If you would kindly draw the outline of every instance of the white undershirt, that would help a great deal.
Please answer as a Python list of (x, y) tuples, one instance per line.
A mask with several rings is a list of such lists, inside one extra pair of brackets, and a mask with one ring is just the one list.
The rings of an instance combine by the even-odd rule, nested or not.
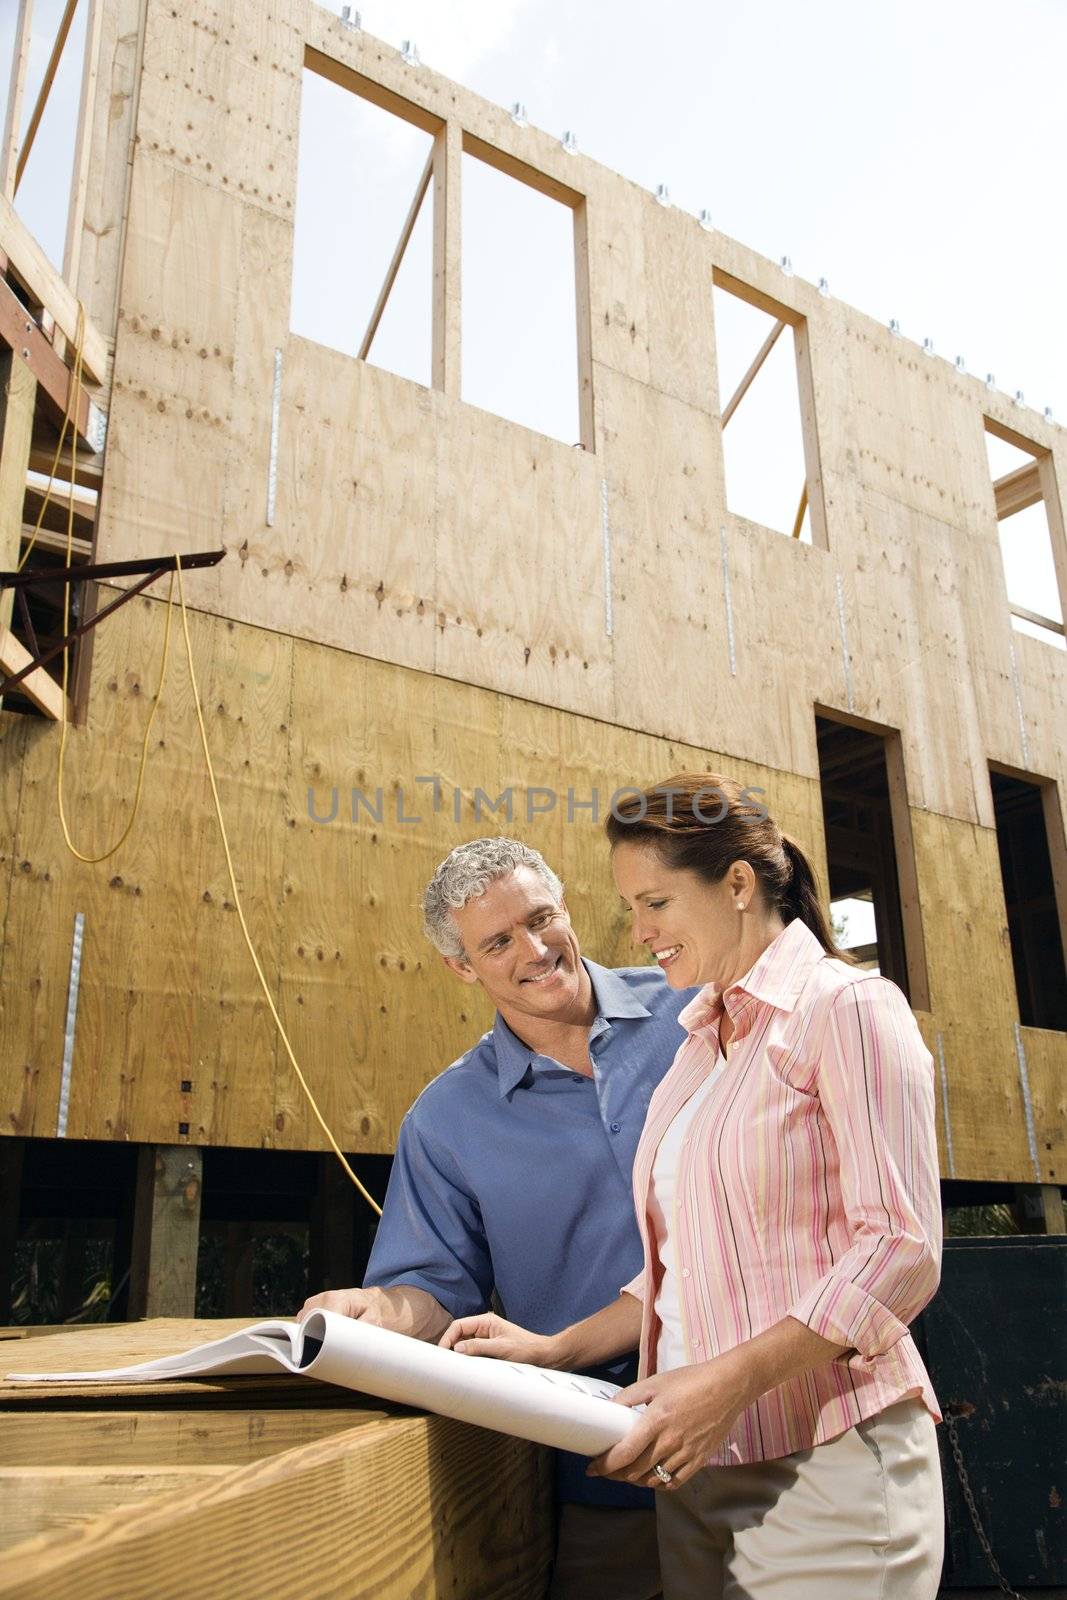
[(670, 1230), (680, 1157), (684, 1139), (693, 1120), (726, 1065), (721, 1054), (708, 1076), (672, 1120), (660, 1143), (654, 1160), (648, 1208), (662, 1271), (662, 1279), (655, 1303), (655, 1311), (659, 1324), (655, 1369), (659, 1372), (690, 1364), (683, 1329), (676, 1245)]

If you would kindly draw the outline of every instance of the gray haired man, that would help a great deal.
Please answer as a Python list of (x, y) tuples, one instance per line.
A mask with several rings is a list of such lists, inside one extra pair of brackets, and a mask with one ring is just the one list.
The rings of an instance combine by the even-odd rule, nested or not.
[[(606, 969), (582, 958), (559, 879), (536, 850), (512, 839), (482, 839), (456, 847), (437, 869), (424, 895), (425, 931), (459, 982), (481, 986), (498, 1009), (493, 1028), (470, 1051), (428, 1084), (405, 1117), (364, 1288), (315, 1295), (301, 1313), (323, 1306), (425, 1339), (437, 1339), (453, 1319), (486, 1309), (495, 1293), (507, 1317), (544, 1334), (584, 1318), (612, 1299), (641, 1268), (642, 1257), (631, 1197), (631, 1167), (649, 1100), (684, 1036), (676, 1017), (693, 992), (673, 991), (654, 967)], [(627, 1485), (584, 1477), (585, 1461), (561, 1452), (558, 1458), (559, 1537), (552, 1600), (651, 1600), (660, 1594), (652, 1495)], [(634, 1381), (637, 1363), (622, 1361), (603, 1372), (622, 1384)]]

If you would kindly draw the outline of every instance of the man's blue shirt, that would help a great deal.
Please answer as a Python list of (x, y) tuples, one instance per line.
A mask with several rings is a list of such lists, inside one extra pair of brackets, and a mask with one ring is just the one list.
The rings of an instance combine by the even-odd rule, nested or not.
[[(612, 1302), (643, 1264), (631, 1192), (632, 1165), (651, 1096), (685, 1035), (676, 1018), (694, 992), (672, 990), (656, 967), (607, 969), (585, 960), (598, 1010), (590, 1031), (591, 1080), (521, 1043), (498, 1014), (493, 1029), (422, 1092), (403, 1121), (381, 1220), (365, 1278), (365, 1286), (414, 1285), (429, 1292), (456, 1318), (486, 1309), (495, 1288), (505, 1316), (531, 1330), (551, 1334)], [(559, 1490), (561, 1499), (628, 1506), (650, 1505), (651, 1492), (584, 1476), (584, 1460), (560, 1454)], [(609, 1369), (616, 1382), (633, 1382), (637, 1366), (627, 1361)]]

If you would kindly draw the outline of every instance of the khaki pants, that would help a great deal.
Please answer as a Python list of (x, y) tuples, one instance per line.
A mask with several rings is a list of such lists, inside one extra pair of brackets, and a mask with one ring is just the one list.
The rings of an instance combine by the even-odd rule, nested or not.
[(664, 1600), (935, 1600), (941, 1575), (944, 1529), (942, 1486), (934, 1421), (918, 1400), (901, 1401), (823, 1445), (777, 1460), (704, 1470), (678, 1490), (656, 1496)]
[(655, 1511), (569, 1504), (559, 1506), (557, 1557), (547, 1600), (662, 1600)]

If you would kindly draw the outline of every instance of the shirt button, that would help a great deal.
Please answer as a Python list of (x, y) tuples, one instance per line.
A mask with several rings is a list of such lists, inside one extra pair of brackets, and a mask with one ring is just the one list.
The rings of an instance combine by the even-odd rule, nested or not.
[(687, 1267), (685, 1267), (682, 1272), (682, 1276), (686, 1279), (690, 1278), (691, 1274), (691, 1270)]
[(695, 1341), (693, 1348), (695, 1353), (702, 1352), (704, 1347), (702, 1341)]
[(617, 1134), (620, 1130), (620, 1124), (614, 1121), (610, 1123), (610, 1130), (613, 1134)]

